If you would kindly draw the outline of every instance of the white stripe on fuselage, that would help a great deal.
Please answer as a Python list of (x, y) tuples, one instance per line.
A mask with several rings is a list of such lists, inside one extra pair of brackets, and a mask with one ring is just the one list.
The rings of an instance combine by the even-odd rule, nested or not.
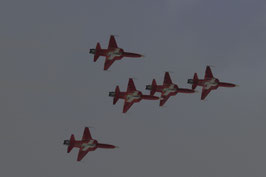
[(217, 83), (215, 78), (212, 78), (211, 80), (204, 83), (204, 88), (207, 89), (211, 89), (209, 88), (214, 87), (218, 85), (218, 83)]
[(163, 95), (166, 96), (170, 94), (171, 93), (172, 93), (176, 92), (176, 88), (174, 86), (176, 85), (172, 84), (168, 87), (163, 89)]
[(107, 56), (108, 54), (108, 59), (111, 60), (116, 57), (118, 57), (122, 55), (121, 49), (117, 48), (113, 50), (109, 52), (108, 52)]
[(96, 147), (95, 141), (94, 140), (90, 140), (88, 143), (84, 143), (80, 146), (82, 147), (82, 151), (87, 151), (89, 149)]
[(126, 97), (126, 102), (131, 102), (140, 98), (140, 95), (138, 91), (133, 92), (132, 94), (128, 94)]

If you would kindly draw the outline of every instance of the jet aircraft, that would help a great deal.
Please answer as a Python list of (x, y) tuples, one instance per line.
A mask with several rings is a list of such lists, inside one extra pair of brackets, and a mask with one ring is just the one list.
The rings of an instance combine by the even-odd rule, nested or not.
[(79, 148), (79, 151), (77, 161), (81, 161), (84, 157), (89, 151), (94, 151), (98, 148), (111, 149), (117, 148), (117, 147), (113, 145), (105, 144), (98, 143), (98, 141), (93, 139), (92, 138), (88, 127), (85, 127), (83, 135), (82, 140), (78, 141), (76, 141), (73, 134), (71, 135), (70, 140), (64, 140), (64, 145), (66, 145), (68, 146), (67, 151), (68, 154), (74, 147)]
[(128, 83), (128, 87), (126, 92), (120, 92), (119, 86), (116, 86), (115, 92), (109, 92), (109, 96), (111, 97), (115, 97), (113, 99), (113, 104), (116, 104), (119, 99), (123, 99), (125, 100), (124, 102), (123, 113), (126, 113), (128, 110), (134, 103), (139, 102), (143, 99), (148, 100), (158, 100), (159, 98), (155, 96), (151, 95), (143, 95), (140, 91), (136, 90), (136, 88), (135, 86), (132, 78), (130, 78)]
[(152, 85), (148, 85), (146, 86), (146, 90), (150, 90), (150, 95), (154, 95), (156, 91), (157, 92), (161, 92), (160, 105), (161, 106), (163, 106), (167, 100), (168, 100), (170, 96), (174, 96), (178, 93), (194, 93), (195, 91), (196, 90), (180, 88), (176, 85), (178, 84), (173, 84), (171, 78), (169, 74), (169, 72), (165, 72), (163, 85), (157, 85), (155, 78), (154, 80), (153, 78)]
[(195, 73), (193, 79), (188, 79), (188, 83), (191, 84), (192, 84), (192, 89), (194, 89), (198, 86), (202, 86), (202, 89), (201, 100), (204, 100), (207, 96), (212, 90), (216, 90), (219, 87), (236, 87), (237, 85), (230, 83), (221, 82), (216, 78), (213, 75), (210, 66), (207, 66), (205, 71), (205, 75), (204, 79), (198, 79), (198, 77), (197, 73)]
[(108, 70), (108, 68), (112, 65), (114, 61), (119, 60), (120, 60), (124, 57), (138, 58), (143, 56), (142, 55), (134, 53), (126, 52), (121, 48), (119, 48), (117, 44), (114, 36), (112, 35), (111, 34), (109, 42), (108, 49), (101, 49), (100, 43), (97, 43), (96, 48), (94, 49), (90, 49), (90, 52), (88, 53), (94, 54), (94, 62), (96, 62), (99, 57), (100, 56), (104, 56), (106, 57), (104, 66), (104, 70)]

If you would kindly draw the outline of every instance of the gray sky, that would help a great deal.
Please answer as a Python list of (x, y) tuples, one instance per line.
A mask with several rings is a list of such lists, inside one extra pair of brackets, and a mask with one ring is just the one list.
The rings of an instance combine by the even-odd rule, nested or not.
[[(0, 20), (1, 24), (0, 37), (0, 105), (1, 109), (0, 130), (1, 147), (0, 152), (1, 176), (10, 177), (18, 176), (59, 177), (87, 176), (132, 177), (141, 176), (166, 177), (264, 177), (266, 173), (265, 111), (266, 103), (266, 58), (266, 2), (262, 0), (153, 0), (119, 0), (115, 1), (101, 0), (79, 1), (59, 0), (35, 1), (31, 0), (19, 1), (2, 0), (0, 4)], [(134, 105), (126, 115), (122, 114), (123, 100), (114, 106), (108, 92), (113, 90), (117, 84), (125, 91), (129, 76), (135, 78), (136, 87), (145, 93), (145, 85), (151, 83), (153, 78), (162, 83), (164, 72), (171, 71), (172, 80), (182, 87), (190, 87), (186, 82), (196, 71), (202, 79), (206, 65), (214, 65), (213, 74), (222, 81), (240, 84), (238, 88), (221, 88), (207, 96), (207, 101), (200, 101), (200, 93), (188, 95), (180, 94), (169, 99), (165, 107), (160, 108), (158, 101), (144, 101)], [(103, 71), (103, 56), (95, 64), (87, 49), (95, 47), (97, 41), (101, 42), (103, 48), (107, 47), (110, 34), (116, 34), (118, 45), (128, 51), (146, 54), (145, 59), (126, 59), (116, 62), (107, 73)], [(88, 154), (81, 163), (76, 163), (77, 149), (68, 154), (62, 144), (73, 132), (77, 139), (81, 138), (85, 126), (95, 126), (91, 131), (93, 137), (101, 142), (120, 146), (119, 150), (97, 150)]]

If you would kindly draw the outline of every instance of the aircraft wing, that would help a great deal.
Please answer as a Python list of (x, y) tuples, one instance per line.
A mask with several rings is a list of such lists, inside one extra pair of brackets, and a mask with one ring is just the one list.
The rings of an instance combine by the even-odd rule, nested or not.
[(168, 99), (169, 99), (170, 95), (165, 96), (161, 97), (160, 104), (160, 106), (163, 106)]
[(92, 138), (88, 127), (85, 127), (83, 135), (82, 140), (91, 140)]
[(164, 83), (162, 84), (167, 85), (173, 84), (172, 83), (172, 82), (171, 78), (168, 71), (167, 73), (166, 71), (164, 78)]
[(110, 60), (109, 61), (108, 56), (106, 56), (106, 58), (104, 66), (104, 70), (108, 70), (111, 65), (112, 65), (115, 60), (114, 59)]
[(81, 161), (87, 154), (90, 150), (89, 149), (85, 151), (82, 150), (82, 148), (80, 148), (78, 155), (77, 161)]
[(213, 78), (213, 76), (210, 66), (207, 66), (205, 72), (205, 79), (208, 78)]
[(136, 91), (136, 87), (135, 86), (132, 78), (130, 78), (128, 84), (127, 92)]
[(212, 90), (210, 89), (206, 89), (203, 87), (202, 89), (201, 100), (204, 100), (210, 92)]
[(109, 42), (108, 49), (113, 48), (118, 48), (116, 41), (113, 35), (111, 35), (110, 38)]
[(123, 113), (126, 113), (129, 109), (134, 103), (132, 100), (132, 102), (128, 102), (125, 100), (123, 109)]

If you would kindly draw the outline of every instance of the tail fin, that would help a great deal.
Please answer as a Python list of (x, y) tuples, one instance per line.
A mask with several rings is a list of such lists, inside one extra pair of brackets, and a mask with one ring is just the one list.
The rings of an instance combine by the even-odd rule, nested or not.
[(152, 88), (150, 92), (150, 95), (154, 95), (156, 91), (157, 85), (155, 78), (154, 80), (153, 78), (152, 85), (151, 84)]
[(114, 100), (113, 98), (113, 104), (116, 104), (119, 99), (120, 90), (118, 85), (117, 87), (116, 85)]
[(94, 56), (94, 62), (96, 62), (100, 55), (99, 56), (99, 52), (101, 49), (100, 43), (97, 43), (96, 47), (95, 51), (96, 49)]
[(193, 79), (192, 89), (195, 89), (197, 87), (198, 83), (198, 77), (197, 73), (195, 73)]
[(73, 149), (75, 141), (75, 138), (73, 134), (72, 134), (70, 138), (69, 147), (68, 145), (67, 153), (71, 152), (72, 148)]

